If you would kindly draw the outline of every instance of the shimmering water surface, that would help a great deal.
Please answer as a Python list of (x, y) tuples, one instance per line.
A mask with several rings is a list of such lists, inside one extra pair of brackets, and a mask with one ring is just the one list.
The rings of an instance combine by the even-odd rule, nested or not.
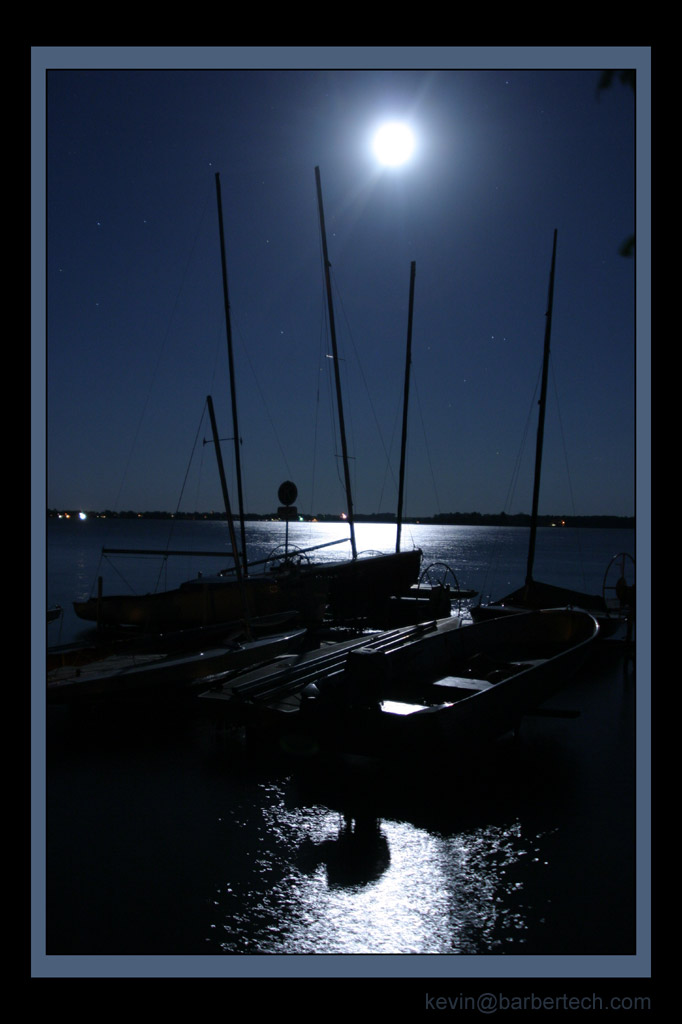
[[(50, 709), (47, 719), (46, 938), (48, 955), (204, 955), (212, 958), (246, 954), (501, 954), (614, 955), (635, 953), (635, 687), (633, 666), (607, 654), (588, 667), (560, 697), (563, 707), (580, 711), (580, 718), (528, 718), (519, 741), (509, 736), (467, 763), (433, 772), (424, 764), (385, 766), (360, 762), (284, 762), (273, 752), (245, 748), (242, 737), (188, 712), (181, 717), (163, 711), (123, 722), (99, 720), (84, 730), (59, 709)], [(120, 569), (99, 565), (101, 546), (160, 546), (165, 540), (165, 522), (49, 522), (47, 602), (65, 607), (64, 619), (48, 627), (48, 642), (63, 642), (83, 634), (83, 625), (70, 611), (70, 601), (88, 596), (98, 572), (105, 576), (105, 593), (123, 589)], [(421, 546), (425, 560), (451, 564), (461, 585), (497, 596), (523, 581), (526, 530), (425, 526), (405, 529), (402, 547)], [(608, 560), (620, 550), (634, 552), (632, 531), (547, 529), (540, 532), (536, 576), (549, 581), (599, 591)], [(174, 547), (223, 550), (224, 523), (175, 523)], [(248, 532), (253, 558), (266, 557), (284, 538), (281, 524), (251, 524)], [(294, 526), (289, 539), (302, 547), (335, 538), (344, 527)], [(395, 533), (386, 528), (360, 526), (358, 548), (390, 549)], [(146, 559), (142, 569), (127, 560), (124, 571), (150, 590), (158, 570)], [(170, 570), (182, 579), (198, 571), (196, 560)], [(322, 549), (319, 557), (336, 557), (338, 547)]]

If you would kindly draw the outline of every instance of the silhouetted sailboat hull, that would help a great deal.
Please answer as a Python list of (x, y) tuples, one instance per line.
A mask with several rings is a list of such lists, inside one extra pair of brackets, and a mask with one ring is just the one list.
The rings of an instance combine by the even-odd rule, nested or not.
[(323, 580), (294, 578), (295, 574), (284, 574), (279, 578), (273, 574), (263, 574), (256, 577), (249, 577), (241, 583), (231, 577), (197, 577), (172, 590), (142, 595), (105, 595), (92, 598), (84, 602), (74, 602), (74, 611), (80, 618), (104, 626), (131, 626), (146, 630), (161, 629), (184, 629), (234, 621), (242, 617), (245, 601), (248, 614), (255, 617), (272, 615), (295, 609), (306, 622), (322, 621), (328, 596)]
[(327, 616), (335, 620), (362, 619), (384, 614), (390, 597), (408, 592), (420, 572), (421, 551), (416, 550), (335, 562), (296, 566), (276, 572), (247, 577), (241, 585), (232, 577), (201, 577), (185, 582), (177, 589), (145, 595), (105, 595), (74, 603), (74, 610), (79, 617), (102, 626), (131, 626), (143, 629), (183, 629), (236, 620), (241, 617), (244, 599), (250, 616), (267, 616), (295, 609), (303, 621), (310, 624), (319, 623)]
[(584, 609), (595, 617), (599, 624), (602, 638), (610, 636), (627, 623), (634, 609), (621, 603), (619, 609), (610, 609), (603, 595), (594, 595), (537, 581), (533, 577), (535, 550), (539, 513), (539, 500), (544, 438), (544, 429), (547, 400), (547, 392), (557, 244), (557, 230), (554, 231), (544, 340), (541, 385), (537, 434), (529, 546), (525, 581), (524, 585), (507, 596), (485, 605), (480, 604), (470, 609), (474, 622), (542, 609), (558, 608), (563, 606)]
[(605, 599), (600, 595), (586, 593), (533, 580), (528, 584), (491, 604), (472, 607), (470, 611), (473, 621), (478, 622), (499, 617), (550, 608), (569, 607), (585, 610), (599, 622), (601, 639), (612, 636), (622, 625), (623, 620), (621, 615), (609, 609)]
[(206, 677), (218, 671), (236, 670), (274, 658), (301, 645), (306, 635), (306, 629), (298, 629), (253, 640), (233, 641), (207, 649), (173, 654), (158, 652), (107, 655), (84, 666), (67, 665), (48, 672), (47, 699), (49, 703), (68, 704), (117, 699), (138, 699), (154, 694), (167, 696), (171, 693), (188, 692), (194, 687), (201, 686)]
[(383, 612), (390, 598), (408, 593), (419, 576), (422, 552), (418, 549), (384, 554), (376, 554), (366, 558), (361, 557), (327, 565), (321, 564), (302, 571), (324, 582), (328, 589), (329, 613), (335, 619), (367, 618)]

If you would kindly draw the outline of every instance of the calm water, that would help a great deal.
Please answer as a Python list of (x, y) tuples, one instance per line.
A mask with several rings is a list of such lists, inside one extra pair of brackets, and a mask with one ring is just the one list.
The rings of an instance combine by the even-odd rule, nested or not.
[[(270, 753), (245, 750), (238, 734), (221, 732), (193, 713), (77, 728), (59, 708), (47, 716), (46, 958), (65, 957), (66, 974), (83, 971), (81, 957), (188, 957), (206, 973), (239, 974), (255, 961), (267, 975), (277, 953), (294, 973), (307, 973), (308, 954), (328, 955), (324, 966), (333, 972), (339, 954), (352, 954), (350, 971), (371, 956), (372, 973), (408, 972), (387, 954), (412, 955), (408, 970), (428, 975), (458, 975), (465, 957), (559, 957), (628, 956), (636, 953), (635, 686), (633, 667), (606, 654), (561, 695), (561, 707), (580, 710), (580, 718), (529, 718), (518, 743), (509, 737), (465, 767), (434, 777), (425, 765), (399, 773), (358, 762), (328, 765), (284, 763)], [(88, 596), (99, 573), (106, 593), (132, 586), (152, 590), (159, 570), (153, 559), (100, 565), (101, 545), (159, 547), (166, 543), (166, 523), (54, 520), (48, 526), (47, 603), (65, 607), (64, 619), (47, 627), (50, 644), (81, 636), (84, 626), (70, 611), (70, 601)], [(526, 530), (486, 528), (410, 527), (403, 532), (403, 547), (421, 546), (425, 561), (450, 564), (461, 585), (496, 597), (524, 580)], [(606, 565), (617, 551), (635, 552), (633, 531), (555, 529), (539, 531), (536, 577), (599, 593)], [(226, 547), (224, 523), (175, 523), (172, 547), (219, 551)], [(285, 539), (280, 524), (252, 524), (248, 538), (252, 558), (265, 557)], [(289, 539), (302, 547), (340, 537), (344, 527), (295, 525)], [(390, 549), (395, 533), (380, 526), (358, 527), (358, 549)], [(217, 564), (183, 557), (164, 579), (168, 586)], [(143, 958), (120, 973), (145, 973)], [(323, 549), (318, 557), (335, 557), (343, 547)], [(346, 815), (356, 820), (353, 833), (345, 825)]]

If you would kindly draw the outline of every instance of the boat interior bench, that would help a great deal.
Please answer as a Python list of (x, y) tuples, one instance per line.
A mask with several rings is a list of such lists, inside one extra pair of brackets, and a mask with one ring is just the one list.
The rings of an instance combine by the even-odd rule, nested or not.
[(419, 703), (409, 703), (393, 700), (382, 700), (382, 709), (395, 715), (425, 714), (434, 712), (466, 698), (493, 688), (495, 684), (484, 680), (460, 676), (448, 676), (426, 684), (419, 689), (418, 699)]
[(495, 684), (486, 680), (457, 676), (448, 676), (429, 684), (428, 688), (431, 693), (441, 696), (443, 700), (453, 700), (492, 688)]
[(486, 658), (484, 664), (481, 658), (477, 656), (471, 660), (471, 665), (466, 667), (467, 672), (475, 670), (477, 674), (455, 675), (449, 675), (428, 684), (426, 688), (426, 695), (431, 698), (453, 701), (493, 688), (497, 684), (531, 666), (531, 662), (509, 662), (505, 663)]

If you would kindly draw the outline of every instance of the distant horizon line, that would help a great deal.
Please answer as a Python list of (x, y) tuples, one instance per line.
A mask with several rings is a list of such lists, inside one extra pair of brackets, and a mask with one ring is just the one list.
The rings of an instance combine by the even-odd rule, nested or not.
[[(88, 510), (80, 508), (47, 508), (48, 518), (85, 516), (89, 518), (129, 518), (227, 521), (226, 511), (218, 512), (170, 512), (162, 510), (141, 511), (131, 510)], [(532, 519), (530, 513), (509, 513), (449, 512), (423, 516), (404, 516), (401, 521), (407, 525), (491, 525), (527, 523)], [(574, 515), (540, 514), (537, 523), (544, 525), (635, 525), (635, 516), (604, 514)], [(313, 523), (319, 522), (348, 523), (344, 515), (327, 513), (320, 513), (314, 516), (290, 510), (293, 514), (287, 516), (284, 509), (279, 509), (276, 513), (244, 513), (244, 521), (285, 521)], [(397, 524), (396, 513), (357, 513), (353, 514), (355, 523)], [(232, 519), (238, 522), (239, 516), (234, 514)]]

